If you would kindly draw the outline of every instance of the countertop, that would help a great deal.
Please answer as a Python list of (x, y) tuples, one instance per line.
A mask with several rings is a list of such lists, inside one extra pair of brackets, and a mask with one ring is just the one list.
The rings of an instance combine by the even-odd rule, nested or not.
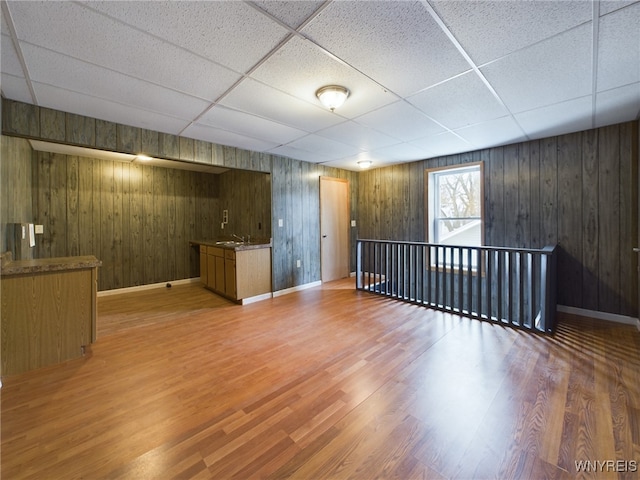
[(86, 269), (102, 266), (102, 262), (94, 256), (73, 256), (71, 257), (63, 257), (14, 261), (9, 259), (2, 262), (2, 266), (0, 272), (1, 276), (6, 276), (38, 273), (55, 272)]
[(234, 242), (231, 240), (191, 240), (190, 244), (194, 246), (200, 246), (200, 245), (216, 247), (236, 251), (252, 250), (255, 249), (270, 248), (272, 245), (270, 239), (257, 239), (247, 243)]

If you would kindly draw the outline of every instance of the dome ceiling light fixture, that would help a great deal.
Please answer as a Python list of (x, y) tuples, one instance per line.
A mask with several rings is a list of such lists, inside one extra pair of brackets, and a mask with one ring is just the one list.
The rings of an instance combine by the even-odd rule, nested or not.
[(362, 161), (358, 161), (357, 163), (361, 169), (365, 169), (369, 168), (372, 164), (372, 161), (370, 160), (360, 160)]
[(335, 85), (328, 85), (317, 90), (316, 95), (322, 104), (332, 112), (343, 104), (349, 95), (349, 90), (343, 86)]

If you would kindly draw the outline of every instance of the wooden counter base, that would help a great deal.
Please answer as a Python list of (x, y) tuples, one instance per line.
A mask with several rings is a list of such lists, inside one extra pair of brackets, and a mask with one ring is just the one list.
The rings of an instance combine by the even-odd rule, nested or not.
[(20, 262), (12, 262), (13, 273), (6, 274), (8, 269), (3, 268), (1, 283), (2, 317), (2, 376), (20, 373), (82, 356), (85, 347), (95, 341), (96, 327), (97, 266), (101, 263), (94, 258), (94, 262), (69, 263), (69, 259), (59, 259), (58, 266), (67, 262), (67, 268), (50, 266), (56, 264), (52, 259), (43, 260), (44, 267), (38, 267), (35, 260), (30, 261), (26, 269), (18, 270)]

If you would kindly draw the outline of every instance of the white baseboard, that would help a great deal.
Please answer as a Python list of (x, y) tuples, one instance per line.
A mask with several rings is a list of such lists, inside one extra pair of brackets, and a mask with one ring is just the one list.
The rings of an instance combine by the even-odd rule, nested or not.
[(143, 285), (102, 291), (98, 291), (97, 294), (98, 297), (113, 295), (124, 293), (129, 293), (159, 288), (166, 288), (167, 284), (171, 284), (173, 286), (200, 282), (200, 277), (193, 277), (195, 278), (184, 279), (166, 282)]
[(321, 281), (318, 281), (309, 283), (273, 292), (273, 298), (277, 297), (295, 292), (304, 290), (315, 287), (319, 286), (323, 283)]
[(240, 300), (241, 305), (246, 305), (257, 302), (273, 298), (274, 294), (270, 292), (265, 294), (257, 295), (252, 297), (241, 299), (241, 302)]
[(596, 311), (561, 305), (557, 305), (557, 311), (596, 319), (636, 326), (640, 331), (640, 321), (638, 318), (605, 312)]

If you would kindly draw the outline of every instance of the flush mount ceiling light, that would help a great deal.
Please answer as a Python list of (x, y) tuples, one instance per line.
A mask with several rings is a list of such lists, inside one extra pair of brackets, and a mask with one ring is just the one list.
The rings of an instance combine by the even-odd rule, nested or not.
[(372, 161), (370, 160), (360, 160), (362, 161), (358, 161), (357, 163), (361, 169), (365, 169), (370, 167), (372, 165)]
[(138, 154), (135, 158), (136, 160), (146, 162), (153, 160), (153, 158), (144, 154)]
[(315, 94), (323, 105), (333, 112), (337, 108), (341, 106), (345, 101), (350, 93), (348, 89), (344, 87), (336, 85), (331, 85), (320, 88)]

